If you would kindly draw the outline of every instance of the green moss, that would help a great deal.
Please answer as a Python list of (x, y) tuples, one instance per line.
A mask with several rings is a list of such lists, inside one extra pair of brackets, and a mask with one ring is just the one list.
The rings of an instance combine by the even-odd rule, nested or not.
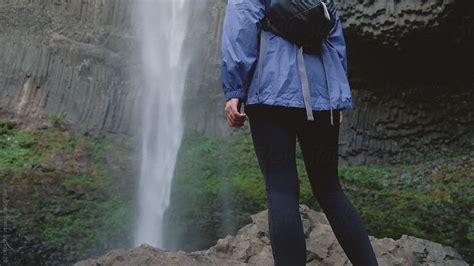
[(85, 173), (87, 174), (67, 174), (64, 179), (63, 183), (66, 187), (71, 186), (79, 185), (80, 186), (85, 186), (92, 187), (90, 186), (97, 187), (103, 187), (104, 185), (105, 180), (94, 175), (89, 173)]
[(22, 167), (26, 164), (33, 164), (38, 163), (40, 158), (41, 158), (41, 154), (34, 151), (33, 147), (37, 142), (36, 137), (30, 134), (9, 128), (8, 132), (4, 132), (4, 134), (0, 134), (0, 171), (11, 171)]
[(53, 126), (54, 127), (59, 127), (59, 126), (61, 122), (61, 114), (57, 113), (52, 113), (54, 114), (49, 115), (48, 119), (49, 121)]
[(41, 210), (45, 216), (44, 221), (36, 225), (41, 228), (42, 235), (45, 240), (55, 245), (63, 247), (66, 252), (71, 256), (76, 257), (81, 257), (94, 251), (99, 247), (107, 245), (115, 239), (119, 239), (128, 233), (129, 220), (131, 216), (132, 206), (128, 203), (117, 197), (113, 197), (106, 200), (97, 200), (93, 201), (87, 200), (78, 200), (70, 199), (78, 206), (79, 210), (73, 213), (66, 215), (59, 214), (50, 207), (45, 207)]
[(89, 138), (88, 139), (89, 145), (90, 155), (94, 162), (98, 164), (104, 164), (105, 162), (105, 157), (108, 152), (113, 148), (113, 144), (108, 140), (104, 138), (95, 137), (91, 137)]
[[(10, 201), (9, 209), (14, 210), (15, 215), (11, 215), (23, 233), (39, 235), (46, 242), (63, 248), (69, 258), (76, 260), (90, 256), (98, 251), (102, 253), (125, 242), (130, 233), (130, 226), (134, 208), (130, 195), (110, 192), (114, 188), (114, 181), (107, 167), (105, 156), (114, 149), (114, 144), (107, 139), (81, 136), (53, 127), (46, 130), (29, 130), (18, 128), (12, 123), (0, 121), (0, 128), (5, 129), (0, 136), (0, 184), (6, 184)], [(44, 171), (39, 165), (43, 163), (48, 164), (50, 158), (65, 158), (64, 165), (57, 169)]]
[(473, 216), (470, 211), (474, 203), (473, 197), (474, 185), (470, 180), (472, 176), (472, 167), (464, 168), (465, 161), (459, 160), (445, 166), (438, 166), (439, 170), (425, 171), (430, 168), (430, 162), (410, 166), (402, 165), (380, 166), (353, 166), (341, 168), (341, 178), (350, 188), (347, 193), (364, 218), (370, 234), (380, 237), (389, 237), (397, 239), (403, 234), (411, 235), (454, 247), (468, 258), (472, 259), (473, 242), (469, 238), (469, 229)]
[(0, 135), (9, 134), (16, 126), (16, 122), (9, 120), (3, 120), (5, 121), (0, 121)]

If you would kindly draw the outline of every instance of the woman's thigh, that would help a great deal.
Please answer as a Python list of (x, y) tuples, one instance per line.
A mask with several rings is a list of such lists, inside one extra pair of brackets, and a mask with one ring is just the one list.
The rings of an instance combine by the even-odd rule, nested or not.
[(297, 183), (297, 175), (295, 155), (296, 137), (296, 130), (295, 125), (291, 118), (291, 110), (287, 108), (274, 106), (262, 105), (254, 105), (246, 107), (246, 112), (248, 116), (254, 146), (259, 164), (266, 181), (267, 187), (270, 185), (274, 188), (286, 187), (294, 190)]
[(333, 117), (334, 125), (330, 125), (330, 111), (315, 111), (315, 121), (305, 121), (297, 124), (297, 136), (302, 153), (309, 180), (314, 194), (321, 192), (332, 192), (341, 189), (338, 173), (338, 153), (339, 131), (340, 124), (339, 123), (340, 110), (333, 110)]

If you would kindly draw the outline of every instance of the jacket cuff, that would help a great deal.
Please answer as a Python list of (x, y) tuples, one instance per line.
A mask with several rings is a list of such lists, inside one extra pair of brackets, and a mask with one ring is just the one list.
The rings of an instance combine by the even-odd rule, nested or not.
[(224, 95), (225, 101), (227, 101), (232, 98), (238, 98), (242, 100), (245, 100), (246, 98), (246, 93), (241, 91), (228, 91), (230, 92), (225, 92)]

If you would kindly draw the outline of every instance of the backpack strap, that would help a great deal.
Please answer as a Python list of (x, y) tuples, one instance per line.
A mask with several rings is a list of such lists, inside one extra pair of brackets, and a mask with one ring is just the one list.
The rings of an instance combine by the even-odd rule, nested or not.
[(305, 62), (304, 63), (303, 47), (299, 47), (298, 52), (297, 61), (298, 65), (298, 69), (302, 87), (304, 102), (306, 110), (307, 116), (308, 121), (314, 121), (314, 117), (313, 115), (311, 98), (309, 84)]
[[(260, 89), (262, 76), (263, 67), (263, 63), (266, 51), (266, 46), (265, 31), (263, 30), (262, 21), (260, 21), (259, 24), (261, 30), (260, 37), (260, 48), (258, 61), (257, 66), (257, 71), (258, 79), (257, 83), (258, 89)], [(266, 12), (268, 9), (271, 2), (271, 0), (262, 0), (264, 5), (264, 9), (265, 15), (266, 17)]]
[(258, 61), (257, 66), (258, 82), (257, 84), (259, 89), (261, 85), (262, 74), (263, 68), (263, 63), (266, 51), (266, 46), (265, 31), (263, 30), (261, 30), (260, 37), (260, 48)]

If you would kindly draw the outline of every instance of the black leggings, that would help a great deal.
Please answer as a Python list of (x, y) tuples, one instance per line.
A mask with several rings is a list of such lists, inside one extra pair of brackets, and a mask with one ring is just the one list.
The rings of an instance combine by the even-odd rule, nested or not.
[(299, 182), (295, 158), (296, 138), (298, 138), (304, 161), (313, 193), (324, 211), (337, 238), (343, 249), (353, 265), (378, 265), (364, 225), (358, 213), (351, 204), (341, 188), (338, 175), (339, 109), (333, 111), (334, 126), (330, 124), (330, 111), (313, 111), (316, 121), (307, 121), (305, 109), (255, 104), (244, 107), (248, 115), (253, 141), (260, 168), (264, 177), (267, 197), (269, 233), (275, 265), (290, 265), (294, 266), (306, 264), (306, 243), (299, 211)]

